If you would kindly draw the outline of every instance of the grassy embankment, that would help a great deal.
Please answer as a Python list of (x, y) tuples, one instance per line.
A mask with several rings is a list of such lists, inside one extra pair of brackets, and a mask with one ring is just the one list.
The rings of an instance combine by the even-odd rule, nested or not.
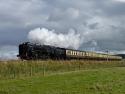
[(114, 67), (112, 68), (105, 68), (81, 70), (77, 71), (68, 72), (64, 72), (60, 74), (56, 74), (45, 76), (29, 77), (25, 78), (17, 79), (0, 80), (0, 94), (125, 94), (125, 68), (123, 67)]
[(125, 65), (124, 61), (118, 62), (119, 61), (111, 62), (107, 62), (99, 61), (101, 62), (95, 61), (54, 61), (48, 60), (50, 61), (14, 61), (0, 62), (0, 94), (125, 94), (125, 69)]
[(49, 60), (47, 61), (11, 61), (1, 62), (0, 65), (0, 79), (10, 79), (26, 77), (39, 75), (43, 75), (43, 76), (51, 74), (60, 72), (64, 72), (80, 70), (96, 68), (114, 67), (118, 67), (123, 66), (121, 67), (125, 66), (125, 65), (124, 61), (116, 61), (112, 62), (108, 61), (73, 61), (75, 60), (71, 61), (55, 61)]

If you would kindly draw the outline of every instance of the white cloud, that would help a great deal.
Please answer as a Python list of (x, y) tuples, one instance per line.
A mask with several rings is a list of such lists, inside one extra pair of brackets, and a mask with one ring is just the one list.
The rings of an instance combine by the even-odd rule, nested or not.
[(113, 0), (116, 1), (125, 3), (125, 0)]

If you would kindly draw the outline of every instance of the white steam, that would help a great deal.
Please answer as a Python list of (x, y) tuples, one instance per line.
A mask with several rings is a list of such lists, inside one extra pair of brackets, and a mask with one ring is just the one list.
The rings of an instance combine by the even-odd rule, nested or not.
[(72, 31), (71, 29), (67, 34), (58, 33), (60, 34), (55, 33), (54, 30), (49, 30), (45, 28), (39, 29), (41, 28), (37, 28), (35, 29), (30, 31), (28, 35), (28, 38), (30, 42), (38, 43), (42, 45), (48, 45), (60, 47), (71, 48), (78, 49), (80, 46), (81, 42), (80, 38), (80, 34), (76, 34), (73, 29)]

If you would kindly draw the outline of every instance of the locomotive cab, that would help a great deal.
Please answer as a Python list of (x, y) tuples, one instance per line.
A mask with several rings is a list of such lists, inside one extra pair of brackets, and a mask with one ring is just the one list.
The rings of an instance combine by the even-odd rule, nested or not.
[(28, 51), (29, 53), (28, 49), (29, 51), (28, 42), (24, 43), (19, 45), (19, 55), (16, 55), (21, 59), (27, 59), (29, 54)]

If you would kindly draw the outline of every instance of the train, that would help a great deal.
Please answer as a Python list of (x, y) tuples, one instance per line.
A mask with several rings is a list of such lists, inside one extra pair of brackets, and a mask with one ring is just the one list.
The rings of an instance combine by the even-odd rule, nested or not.
[(58, 47), (47, 45), (42, 45), (34, 43), (27, 42), (23, 42), (25, 43), (19, 44), (19, 53), (18, 57), (21, 59), (28, 60), (36, 60), (40, 59), (43, 60), (47, 59), (58, 60), (68, 60), (77, 59), (82, 60), (80, 59), (87, 60), (122, 60), (122, 57), (114, 55), (106, 54), (102, 53), (98, 53), (89, 51), (84, 51), (71, 49)]

